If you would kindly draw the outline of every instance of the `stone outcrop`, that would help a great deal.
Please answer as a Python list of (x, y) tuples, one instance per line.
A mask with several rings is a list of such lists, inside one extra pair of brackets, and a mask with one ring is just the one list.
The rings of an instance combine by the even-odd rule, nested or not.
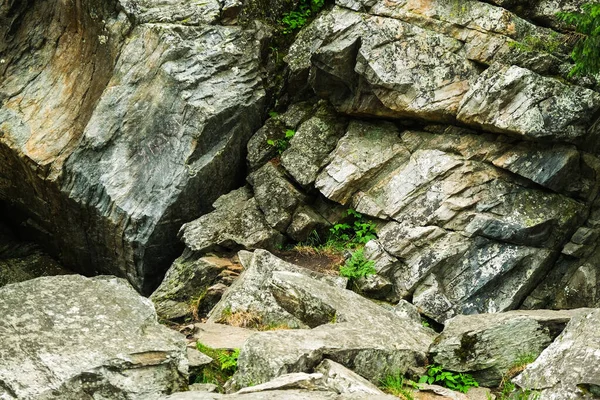
[(0, 291), (0, 399), (65, 400), (88, 398), (120, 398), (150, 400), (186, 388), (188, 368), (185, 337), (157, 323), (155, 311), (150, 301), (138, 295), (126, 281), (112, 277), (87, 278), (70, 274), (70, 276), (45, 277), (5, 286)]
[(1, 163), (0, 198), (28, 216), (31, 226), (46, 234), (45, 243), (59, 255), (64, 265), (88, 274), (106, 272), (125, 277), (139, 290), (147, 292), (156, 286), (167, 267), (180, 250), (175, 234), (182, 224), (210, 210), (210, 204), (223, 194), (239, 185), (246, 142), (261, 123), (265, 96), (259, 69), (263, 32), (252, 29), (207, 24), (215, 23), (221, 7), (218, 3), (105, 1), (95, 0), (80, 8), (66, 2), (35, 2), (25, 9), (16, 4), (2, 11), (11, 16), (11, 28), (3, 33), (0, 96), (0, 156)]
[(534, 363), (530, 365), (513, 381), (522, 388), (539, 391), (541, 398), (564, 399), (597, 397), (600, 392), (600, 353), (599, 346), (600, 340), (598, 327), (600, 323), (600, 310), (596, 309), (579, 315), (571, 320), (563, 332), (538, 358)]

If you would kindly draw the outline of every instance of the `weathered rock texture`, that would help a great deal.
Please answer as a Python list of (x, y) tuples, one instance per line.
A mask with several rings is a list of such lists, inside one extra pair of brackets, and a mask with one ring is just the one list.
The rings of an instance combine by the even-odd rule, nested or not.
[(241, 350), (237, 371), (230, 384), (231, 388), (245, 387), (252, 383), (263, 383), (284, 374), (300, 372), (311, 372), (325, 357), (341, 364), (373, 382), (377, 382), (393, 369), (403, 373), (412, 368), (423, 366), (427, 350), (433, 340), (434, 333), (421, 325), (420, 321), (404, 318), (351, 291), (337, 286), (332, 278), (304, 272), (284, 265), (269, 271), (268, 266), (277, 263), (272, 259), (265, 259), (265, 252), (256, 251), (252, 264), (216, 307), (211, 318), (223, 315), (224, 310), (234, 313), (244, 307), (266, 318), (279, 318), (270, 322), (314, 328), (260, 332), (248, 338)]
[(73, 275), (40, 278), (0, 288), (0, 399), (70, 400), (93, 398), (153, 399), (186, 388), (188, 367), (184, 336), (158, 324), (155, 311), (150, 301), (138, 295), (126, 281), (112, 277), (87, 278)]
[(9, 22), (10, 29), (2, 30), (0, 75), (0, 198), (30, 217), (30, 225), (47, 234), (46, 243), (55, 250), (64, 264), (88, 274), (107, 272), (128, 278), (137, 289), (147, 292), (158, 284), (162, 274), (180, 249), (175, 234), (182, 224), (210, 210), (210, 204), (220, 195), (236, 187), (240, 183), (246, 142), (261, 122), (265, 97), (259, 69), (262, 36), (253, 30), (206, 24), (216, 22), (221, 5), (216, 3), (104, 1), (94, 0), (80, 7), (69, 1), (31, 2), (25, 8), (16, 3), (2, 8), (0, 18)]
[(447, 321), (443, 332), (436, 340), (430, 351), (434, 361), (445, 368), (453, 371), (471, 373), (481, 385), (491, 387), (498, 386), (512, 368), (519, 367), (519, 363), (525, 358), (535, 359), (562, 331), (572, 318), (590, 311), (584, 309), (569, 311), (551, 311), (547, 310), (529, 311), (510, 311), (505, 313), (458, 316)]
[(520, 387), (539, 391), (541, 398), (557, 399), (596, 398), (600, 392), (600, 334), (600, 310), (595, 310), (582, 314), (572, 319), (563, 332), (547, 349), (514, 380)]

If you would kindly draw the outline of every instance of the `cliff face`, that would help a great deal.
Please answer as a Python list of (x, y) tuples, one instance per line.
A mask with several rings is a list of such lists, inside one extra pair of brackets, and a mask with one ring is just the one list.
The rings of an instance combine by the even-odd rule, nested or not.
[[(213, 248), (273, 247), (288, 239), (301, 240), (315, 227), (332, 223), (333, 202), (381, 220), (380, 238), (366, 247), (388, 289), (376, 296), (393, 300), (411, 298), (432, 317), (441, 320), (458, 313), (495, 311), (521, 307), (592, 305), (597, 303), (594, 267), (597, 206), (600, 96), (591, 80), (567, 78), (571, 39), (554, 17), (556, 11), (576, 9), (582, 1), (557, 2), (541, 0), (525, 7), (514, 2), (338, 0), (298, 34), (285, 59), (288, 112), (261, 125), (268, 104), (262, 67), (268, 47), (269, 30), (250, 19), (259, 14), (256, 2), (115, 1), (55, 2), (8, 2), (0, 9), (2, 24), (0, 48), (0, 199), (23, 217), (24, 224), (69, 267), (86, 274), (110, 273), (126, 277), (143, 293), (152, 290), (181, 249), (176, 233), (183, 224), (211, 211), (211, 204), (221, 195), (241, 185), (249, 164), (248, 189), (235, 205), (221, 200), (222, 207), (235, 209), (185, 225), (181, 235), (194, 258)], [(298, 131), (276, 166), (265, 162), (277, 154), (266, 141), (281, 137), (287, 128)], [(273, 12), (281, 13), (287, 5), (277, 4)]]
[(102, 272), (125, 276), (140, 290), (147, 291), (154, 286), (177, 252), (176, 233), (181, 224), (207, 211), (212, 201), (238, 184), (243, 174), (243, 149), (250, 135), (257, 129), (262, 118), (264, 94), (259, 76), (260, 38), (256, 30), (211, 25), (219, 15), (220, 4), (189, 5), (185, 2), (158, 5), (117, 1), (73, 2), (57, 1), (48, 2), (10, 3), (2, 9), (2, 20), (8, 22), (1, 41), (0, 128), (0, 198), (28, 216), (28, 224), (45, 234), (44, 243), (56, 252), (65, 265), (87, 274)]

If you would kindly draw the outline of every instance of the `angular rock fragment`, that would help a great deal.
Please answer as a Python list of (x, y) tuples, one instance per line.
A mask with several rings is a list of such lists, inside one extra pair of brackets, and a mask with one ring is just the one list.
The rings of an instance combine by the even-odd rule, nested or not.
[(305, 274), (294, 272), (274, 272), (270, 290), (279, 307), (313, 329), (263, 332), (251, 336), (244, 345), (240, 354), (238, 371), (232, 380), (232, 387), (245, 387), (251, 382), (266, 382), (282, 374), (298, 372), (308, 372), (326, 358), (346, 366), (362, 376), (376, 382), (392, 369), (398, 369), (404, 374), (408, 369), (422, 365), (424, 353), (433, 339), (433, 334), (418, 322), (400, 317), (390, 310), (383, 308), (351, 291), (333, 286), (322, 280), (318, 281)]
[(154, 304), (160, 317), (168, 320), (181, 319), (190, 316), (196, 312), (192, 307), (197, 307), (201, 304), (205, 307), (204, 300), (210, 288), (218, 281), (231, 284), (233, 280), (241, 271), (241, 264), (235, 264), (229, 259), (208, 256), (196, 259), (183, 256), (176, 260), (165, 276), (162, 283), (150, 297)]
[(182, 226), (180, 235), (189, 252), (204, 253), (208, 251), (221, 248), (231, 250), (261, 248), (273, 248), (282, 243), (283, 239), (282, 235), (269, 226), (262, 211), (259, 207), (256, 199), (252, 197), (251, 190), (245, 186), (219, 198), (213, 205), (214, 211)]
[(256, 171), (249, 175), (247, 179), (253, 188), (254, 196), (259, 207), (263, 213), (268, 224), (274, 229), (281, 232), (285, 231), (292, 221), (292, 216), (298, 207), (306, 202), (306, 196), (297, 189), (294, 186), (285, 176), (285, 171), (276, 166), (272, 163), (268, 162)]
[[(265, 250), (256, 250), (241, 276), (237, 279), (214, 309), (209, 314), (208, 322), (225, 322), (234, 319), (238, 316), (252, 319), (255, 325), (262, 326), (281, 326), (290, 328), (301, 327), (306, 327), (310, 325), (309, 321), (301, 316), (292, 314), (280, 304), (273, 289), (278, 273), (288, 272), (312, 278), (310, 282), (322, 283), (326, 287), (346, 288), (347, 278), (330, 276), (299, 267), (281, 260)], [(334, 309), (331, 318), (335, 313)]]
[(0, 399), (80, 399), (92, 396), (146, 400), (186, 388), (188, 368), (185, 339), (182, 335), (158, 324), (153, 306), (148, 300), (138, 295), (133, 288), (122, 279), (111, 277), (87, 278), (70, 274), (70, 276), (45, 277), (6, 286), (0, 289)]
[(600, 328), (600, 310), (594, 309), (589, 312), (581, 313), (572, 319), (561, 334), (550, 346), (546, 348), (533, 364), (529, 365), (514, 381), (521, 388), (539, 391), (541, 398), (564, 399), (597, 397), (600, 392)]
[(338, 141), (344, 133), (346, 122), (343, 118), (337, 116), (334, 111), (322, 103), (315, 114), (315, 115), (300, 125), (290, 142), (290, 147), (284, 151), (281, 157), (282, 165), (299, 184), (305, 187), (314, 183), (320, 170), (326, 163), (326, 159), (330, 152), (335, 148)]
[(578, 315), (585, 314), (587, 309), (569, 311), (552, 311), (546, 310), (524, 311), (512, 311), (496, 314), (460, 315), (447, 321), (443, 332), (436, 340), (430, 351), (435, 362), (452, 371), (470, 373), (483, 386), (497, 386), (506, 376), (509, 371), (524, 366), (519, 363), (534, 361), (545, 348), (549, 346), (562, 331), (570, 320)]

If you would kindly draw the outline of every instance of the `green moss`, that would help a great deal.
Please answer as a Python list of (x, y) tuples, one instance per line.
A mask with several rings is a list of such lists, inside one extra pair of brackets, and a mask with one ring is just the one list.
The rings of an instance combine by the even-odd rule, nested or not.
[(460, 347), (454, 350), (455, 355), (463, 362), (465, 362), (470, 359), (473, 355), (475, 346), (478, 341), (476, 335), (464, 334), (461, 339)]

